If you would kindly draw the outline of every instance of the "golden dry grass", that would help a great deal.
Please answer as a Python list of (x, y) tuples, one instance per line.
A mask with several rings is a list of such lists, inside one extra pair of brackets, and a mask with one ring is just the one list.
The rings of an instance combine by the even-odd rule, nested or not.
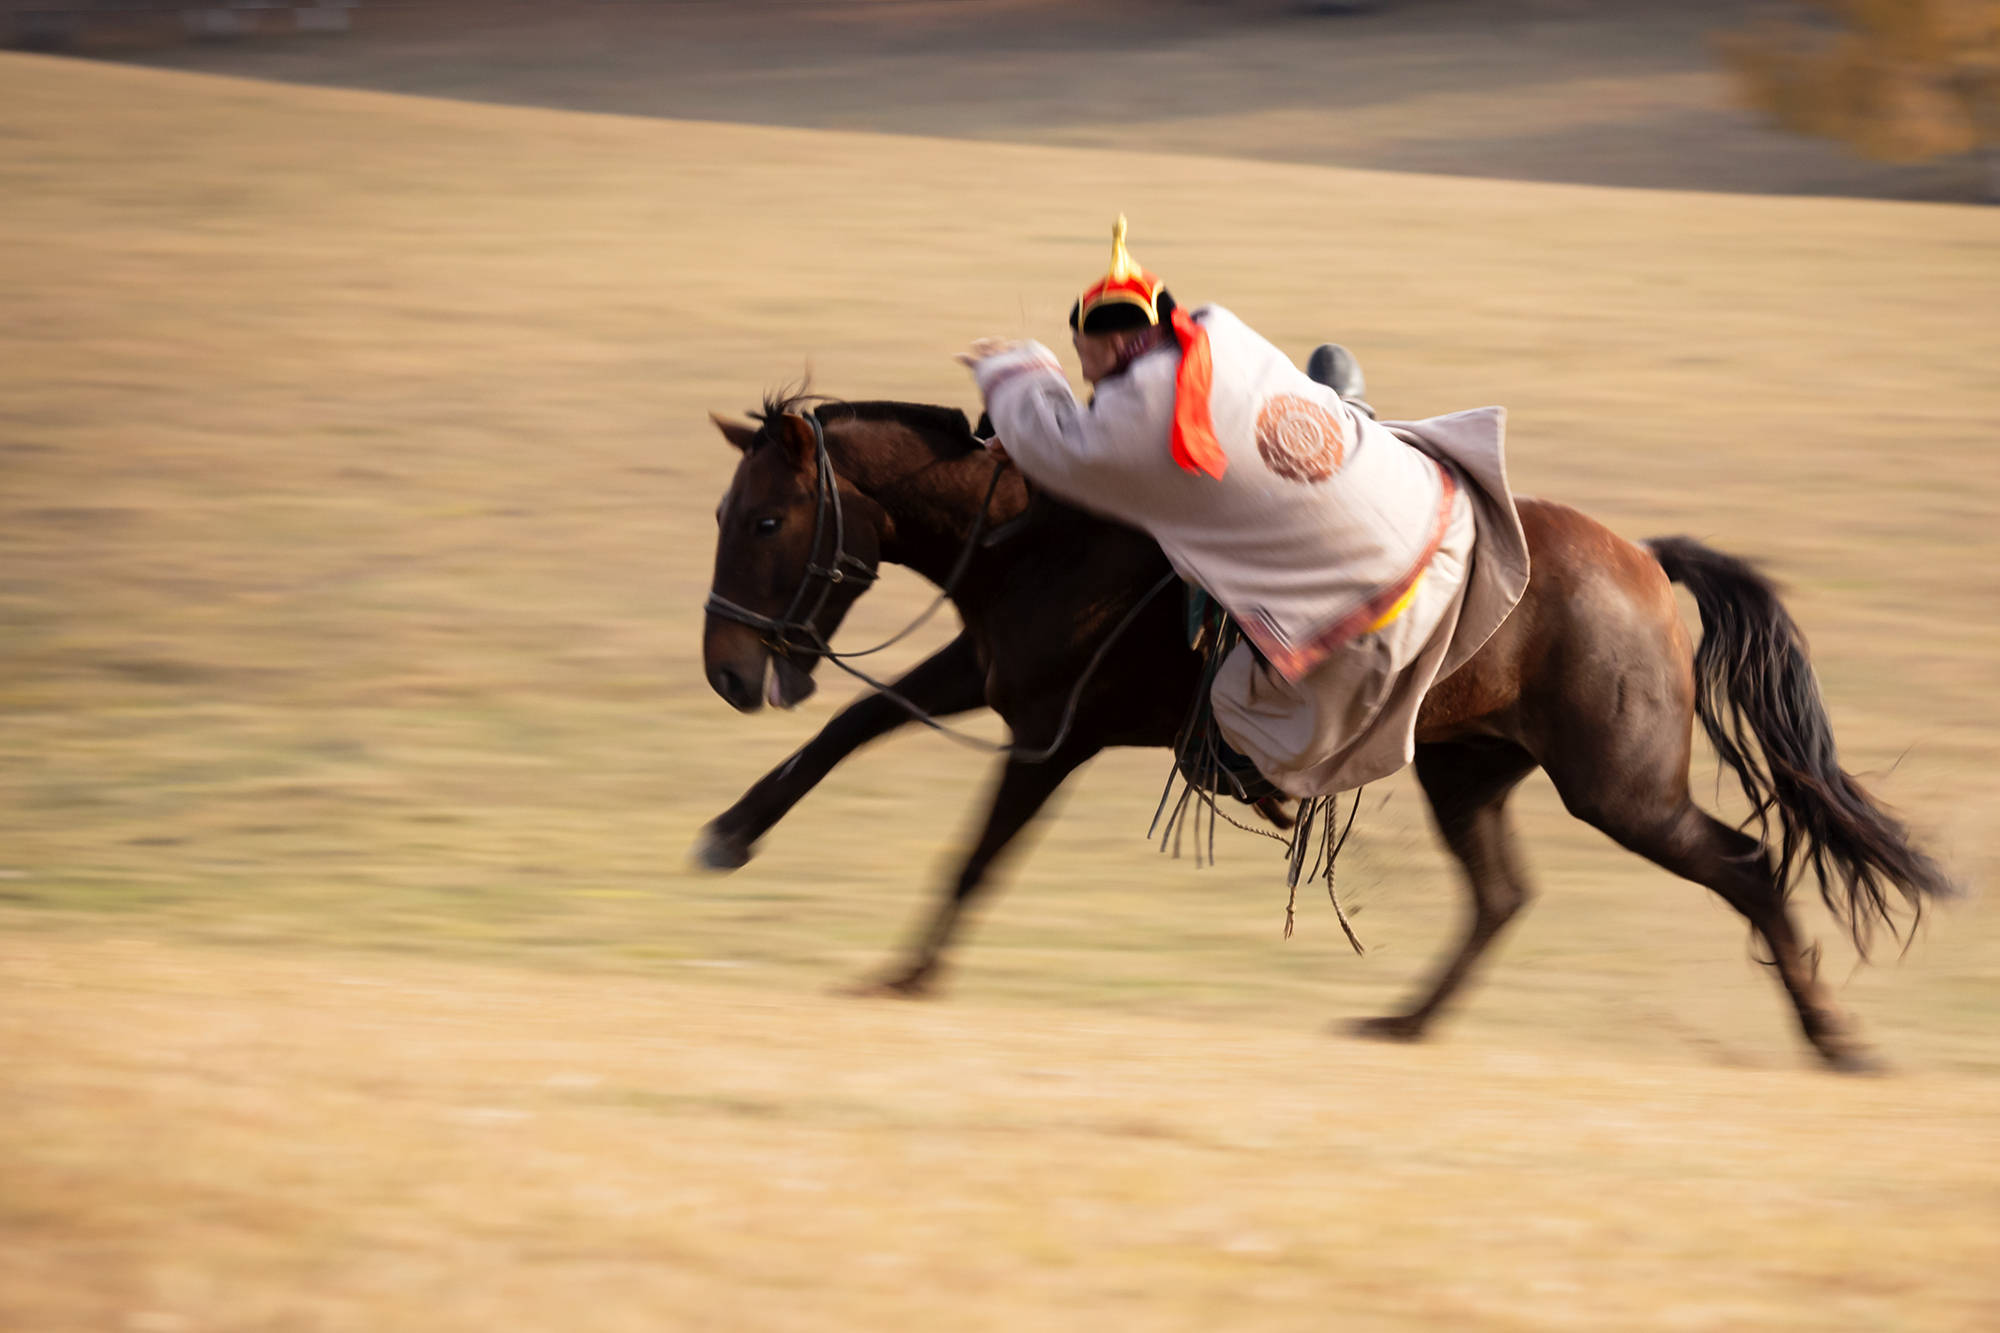
[(373, 958), (289, 958), (119, 940), (49, 951), (33, 936), (0, 937), (0, 1026), (12, 1071), (0, 1146), (8, 1161), (1, 1299), (18, 1329), (1280, 1328), (1984, 1328), (1999, 1310), (1989, 1269), (2000, 1164), (1990, 1130), (1992, 1079), (1930, 1074), (1864, 1082), (1519, 1049), (1432, 1050), (1328, 1043), (1300, 1025), (1224, 1026), (1077, 1010), (837, 1004), (671, 980), (523, 976), (519, 971)]
[[(1326, 1039), (1321, 1022), (1393, 1004), (1452, 928), (1454, 893), (1407, 783), (1373, 796), (1348, 878), (1373, 955), (1350, 961), (1322, 907), (1283, 945), (1271, 870), (1253, 843), (1200, 875), (1141, 844), (1159, 757), (1110, 755), (1085, 774), (968, 943), (949, 1003), (916, 1010), (830, 999), (912, 923), (981, 788), (981, 761), (919, 736), (858, 757), (728, 880), (679, 868), (693, 831), (828, 715), (839, 686), (798, 716), (736, 719), (700, 683), (696, 636), (714, 506), (731, 461), (703, 420), (812, 364), (828, 391), (971, 403), (949, 351), (979, 332), (1052, 334), (1112, 211), (1133, 214), (1135, 250), (1190, 299), (1223, 299), (1294, 352), (1336, 335), (1367, 357), (1377, 402), (1406, 414), (1506, 401), (1521, 487), (1580, 503), (1631, 535), (1683, 529), (1776, 565), (1812, 638), (1846, 751), (1975, 883), (1995, 868), (2000, 474), (2000, 221), (1972, 208), (1644, 193), (506, 110), (10, 58), (0, 59), (0, 617), (0, 850), (6, 1099), (0, 1118), (0, 1324), (29, 1328), (472, 1327), (1270, 1326), (1985, 1327), (1996, 1319), (1999, 937), (1978, 901), (1940, 915), (1903, 964), (1855, 974), (1843, 994), (1905, 1074), (1864, 1084), (1814, 1074), (1727, 911), (1567, 821), (1541, 786), (1521, 803), (1544, 895), (1441, 1044), (1401, 1052)], [(922, 590), (898, 579), (863, 607), (857, 640), (908, 615)]]

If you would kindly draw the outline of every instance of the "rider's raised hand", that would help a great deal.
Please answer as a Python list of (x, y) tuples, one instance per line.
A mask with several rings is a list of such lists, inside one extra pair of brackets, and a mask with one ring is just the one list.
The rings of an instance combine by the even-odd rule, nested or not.
[(956, 359), (962, 364), (968, 367), (975, 367), (982, 361), (1005, 352), (1018, 345), (1016, 340), (996, 337), (983, 337), (974, 341), (965, 352), (958, 355)]

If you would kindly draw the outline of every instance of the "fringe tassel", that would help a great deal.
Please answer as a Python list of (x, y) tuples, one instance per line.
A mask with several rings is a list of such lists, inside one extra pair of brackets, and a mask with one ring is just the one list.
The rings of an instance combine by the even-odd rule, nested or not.
[[(1216, 795), (1227, 781), (1210, 733), (1192, 756), (1186, 754), (1187, 746), (1177, 741), (1176, 754), (1185, 756), (1170, 769), (1146, 837), (1158, 835), (1160, 853), (1181, 857), (1185, 835), (1191, 828), (1197, 867), (1215, 865), (1215, 834), (1218, 821), (1285, 845), (1288, 889), (1283, 931), (1284, 938), (1291, 939), (1295, 926), (1297, 888), (1302, 881), (1323, 877), (1336, 918), (1356, 955), (1367, 953), (1339, 899), (1335, 882), (1335, 866), (1357, 820), (1362, 789), (1356, 789), (1344, 823), (1338, 818), (1337, 797), (1302, 799), (1290, 837), (1242, 823), (1221, 809)], [(1206, 811), (1205, 845), (1201, 818)], [(1181, 742), (1194, 739), (1184, 730)], [(1313, 856), (1309, 872), (1306, 865), (1309, 853)]]
[[(1346, 820), (1336, 836), (1337, 796), (1302, 800), (1290, 836), (1240, 822), (1220, 808), (1219, 794), (1249, 801), (1248, 793), (1223, 761), (1218, 732), (1209, 708), (1209, 695), (1226, 654), (1240, 632), (1215, 610), (1193, 635), (1194, 646), (1207, 654), (1201, 682), (1174, 743), (1174, 759), (1146, 835), (1150, 841), (1157, 833), (1160, 852), (1180, 856), (1191, 816), (1196, 866), (1215, 865), (1215, 834), (1218, 821), (1285, 845), (1288, 888), (1283, 937), (1290, 939), (1294, 931), (1297, 888), (1302, 879), (1323, 877), (1339, 924), (1357, 955), (1366, 952), (1338, 898), (1334, 883), (1335, 862), (1355, 824), (1362, 791), (1357, 788)], [(1305, 870), (1308, 852), (1316, 852), (1309, 874)], [(1205, 810), (1207, 817), (1205, 850), (1202, 818)], [(1183, 784), (1176, 797), (1175, 782)]]

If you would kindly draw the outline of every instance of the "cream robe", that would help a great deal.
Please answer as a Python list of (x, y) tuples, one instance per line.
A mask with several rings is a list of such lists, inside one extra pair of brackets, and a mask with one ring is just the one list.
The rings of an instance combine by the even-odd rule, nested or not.
[(1359, 414), (1224, 309), (1211, 306), (1193, 313), (1208, 332), (1215, 369), (1210, 413), (1229, 468), (1220, 480), (1176, 466), (1168, 446), (1179, 357), (1173, 343), (1138, 357), (1126, 371), (1101, 382), (1090, 406), (1078, 404), (1053, 354), (1037, 343), (1016, 344), (973, 367), (1000, 440), (1029, 479), (1073, 503), (1149, 532), (1182, 576), (1206, 589), (1231, 613), (1265, 660), (1241, 646), (1223, 666), (1211, 696), (1223, 735), (1284, 790), (1296, 796), (1324, 795), (1385, 776), (1410, 761), (1416, 708), (1434, 678), (1462, 663), (1495, 629), (1526, 586), (1527, 554), (1505, 481), (1498, 408), (1391, 429)]

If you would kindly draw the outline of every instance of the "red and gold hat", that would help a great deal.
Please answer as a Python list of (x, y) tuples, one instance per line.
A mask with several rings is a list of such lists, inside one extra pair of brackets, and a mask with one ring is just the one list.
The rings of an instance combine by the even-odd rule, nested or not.
[(1095, 335), (1167, 324), (1181, 352), (1170, 438), (1172, 457), (1183, 469), (1220, 479), (1229, 465), (1213, 429), (1210, 407), (1213, 367), (1207, 331), (1168, 295), (1161, 279), (1136, 265), (1126, 248), (1127, 219), (1121, 214), (1114, 225), (1111, 271), (1082, 294), (1071, 311), (1070, 326), (1082, 333)]
[(1087, 333), (1100, 333), (1123, 329), (1157, 325), (1161, 319), (1161, 300), (1165, 287), (1163, 280), (1139, 267), (1126, 249), (1127, 219), (1121, 214), (1114, 225), (1111, 267), (1107, 275), (1086, 289), (1072, 308), (1070, 326)]

